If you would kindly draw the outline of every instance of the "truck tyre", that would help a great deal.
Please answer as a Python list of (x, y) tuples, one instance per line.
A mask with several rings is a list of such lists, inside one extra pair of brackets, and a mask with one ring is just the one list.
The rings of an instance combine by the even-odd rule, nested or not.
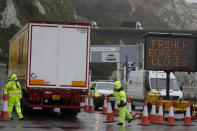
[(112, 112), (113, 110), (114, 112), (115, 102), (116, 101), (111, 101)]
[(77, 115), (80, 109), (68, 109), (60, 108), (60, 112), (62, 117), (67, 118), (75, 118)]
[(27, 115), (25, 114), (30, 114), (33, 110), (33, 108), (28, 106), (28, 102), (26, 98), (24, 96), (21, 100), (21, 108), (22, 114)]
[(135, 106), (132, 102), (131, 104), (132, 110), (135, 110)]
[(148, 113), (150, 113), (152, 108), (152, 104), (150, 103), (149, 102), (147, 106), (148, 108)]
[(99, 103), (95, 97), (93, 103), (94, 101), (93, 105), (94, 103), (94, 109), (95, 111), (99, 111)]
[(22, 112), (22, 114), (27, 115), (33, 112), (33, 108), (31, 107), (26, 106), (22, 106), (22, 110), (21, 108)]
[(94, 105), (94, 109), (95, 111), (99, 111), (99, 106), (96, 102)]
[(163, 117), (165, 117), (165, 105), (163, 105)]
[(69, 113), (68, 109), (66, 109), (60, 108), (60, 112), (62, 117), (67, 117), (68, 113)]
[(50, 113), (54, 111), (54, 108), (42, 108), (42, 111), (45, 113)]

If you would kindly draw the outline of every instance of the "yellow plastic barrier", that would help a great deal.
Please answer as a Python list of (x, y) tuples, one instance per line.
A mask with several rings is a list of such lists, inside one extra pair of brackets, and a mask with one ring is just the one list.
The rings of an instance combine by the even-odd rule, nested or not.
[[(152, 103), (153, 101), (154, 100), (155, 100), (157, 109), (158, 111), (159, 105), (159, 100), (162, 99), (161, 96), (161, 94), (157, 92), (148, 92), (146, 96), (146, 99), (148, 103)], [(186, 111), (188, 101), (184, 100), (185, 101), (173, 100), (172, 99), (174, 106), (173, 105), (174, 111)], [(164, 111), (169, 111), (170, 107), (171, 100), (162, 100), (164, 107)]]

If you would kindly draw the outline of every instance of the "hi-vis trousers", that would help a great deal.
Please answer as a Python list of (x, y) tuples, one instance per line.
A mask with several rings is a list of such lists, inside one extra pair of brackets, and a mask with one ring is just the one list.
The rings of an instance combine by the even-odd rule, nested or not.
[(132, 117), (127, 108), (127, 106), (123, 106), (125, 107), (121, 107), (119, 108), (120, 116), (120, 122), (123, 123), (124, 123), (125, 119), (126, 116), (128, 119), (132, 119)]
[(24, 117), (23, 116), (21, 112), (20, 99), (19, 97), (13, 97), (9, 96), (8, 99), (8, 113), (9, 117), (13, 117), (12, 116), (13, 107), (15, 106), (16, 111), (18, 115), (19, 120), (20, 119)]

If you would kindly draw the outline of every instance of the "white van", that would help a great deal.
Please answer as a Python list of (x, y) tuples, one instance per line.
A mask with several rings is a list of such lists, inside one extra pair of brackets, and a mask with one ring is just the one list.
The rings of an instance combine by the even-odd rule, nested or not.
[[(127, 96), (132, 98), (132, 101), (133, 107), (138, 106), (143, 106), (146, 98), (147, 92), (151, 92), (160, 93), (161, 97), (165, 99), (166, 95), (166, 73), (163, 71), (152, 71), (139, 70), (135, 71), (131, 71), (128, 76), (127, 87)], [(177, 100), (179, 100), (183, 98), (183, 94), (176, 80), (176, 78), (173, 73), (170, 73), (170, 89), (169, 91), (170, 99)]]

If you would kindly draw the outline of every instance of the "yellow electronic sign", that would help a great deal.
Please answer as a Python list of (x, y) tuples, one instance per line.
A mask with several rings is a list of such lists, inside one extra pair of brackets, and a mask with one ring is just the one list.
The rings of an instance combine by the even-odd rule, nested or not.
[(155, 70), (174, 71), (183, 71), (192, 72), (196, 71), (197, 67), (196, 60), (197, 50), (196, 52), (197, 44), (196, 46), (197, 39), (192, 37), (172, 36), (158, 36), (160, 37), (154, 36), (148, 36), (146, 37), (145, 46), (145, 69), (150, 70)]

